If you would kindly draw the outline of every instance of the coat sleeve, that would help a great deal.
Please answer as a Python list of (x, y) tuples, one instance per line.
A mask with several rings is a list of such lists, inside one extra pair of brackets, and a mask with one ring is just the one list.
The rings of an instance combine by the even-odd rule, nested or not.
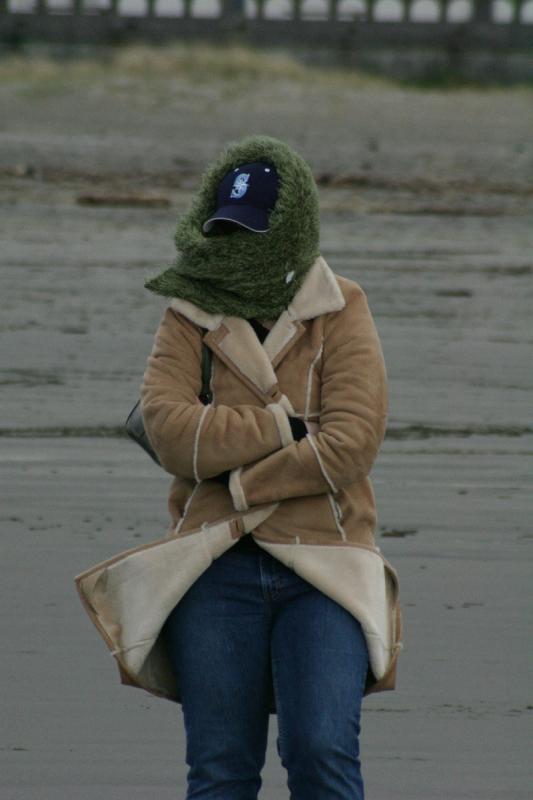
[(243, 404), (231, 407), (223, 405), (203, 405), (198, 398), (201, 388), (201, 371), (202, 337), (199, 329), (182, 316), (168, 307), (165, 311), (156, 333), (152, 350), (148, 358), (141, 388), (141, 408), (146, 434), (164, 469), (171, 474), (200, 481), (264, 457), (294, 441), (287, 413), (278, 402), (263, 407)]
[(329, 315), (325, 322), (319, 432), (294, 442), (254, 463), (236, 468), (231, 472), (229, 486), (235, 508), (242, 511), (253, 505), (295, 497), (337, 492), (345, 486), (363, 479), (370, 471), (385, 434), (387, 415), (387, 377), (382, 348), (364, 291), (358, 286), (342, 310)]

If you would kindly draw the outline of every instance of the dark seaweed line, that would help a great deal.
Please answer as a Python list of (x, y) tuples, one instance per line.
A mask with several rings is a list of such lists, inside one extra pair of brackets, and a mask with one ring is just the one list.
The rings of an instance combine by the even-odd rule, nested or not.
[[(315, 179), (318, 186), (329, 188), (364, 188), (397, 191), (427, 192), (433, 194), (447, 193), (451, 190), (460, 191), (469, 195), (474, 194), (509, 195), (528, 197), (533, 195), (533, 183), (529, 180), (516, 181), (511, 180), (501, 181), (481, 178), (471, 179), (457, 177), (449, 178), (444, 177), (438, 178), (418, 177), (409, 175), (394, 177), (384, 174), (368, 174), (364, 172), (341, 172), (336, 173), (320, 172), (315, 174)], [(0, 166), (0, 178), (28, 179), (54, 183), (69, 181), (88, 180), (93, 185), (120, 182), (124, 188), (132, 182), (132, 178), (127, 172), (119, 171), (57, 166), (36, 166), (32, 164), (12, 164)], [(200, 171), (192, 161), (187, 167), (159, 170), (144, 168), (136, 173), (133, 182), (137, 188), (141, 178), (145, 181), (150, 180), (155, 184), (171, 189), (189, 188), (191, 181), (196, 181)]]
[[(435, 437), (466, 438), (472, 436), (490, 436), (517, 437), (533, 434), (533, 427), (516, 425), (499, 426), (491, 425), (471, 425), (464, 427), (446, 427), (418, 424), (406, 426), (391, 426), (387, 429), (385, 438), (391, 440), (414, 440), (427, 439)], [(43, 427), (0, 428), (0, 438), (126, 438), (127, 435), (123, 426), (53, 426)]]
[(518, 437), (533, 433), (533, 427), (520, 425), (470, 425), (463, 427), (446, 427), (418, 424), (409, 426), (387, 427), (386, 438), (391, 440), (424, 439), (435, 437), (443, 437), (464, 438), (472, 436), (491, 436)]
[(0, 428), (0, 438), (113, 438), (122, 438), (127, 437), (124, 427), (119, 426), (96, 426), (92, 427), (78, 426), (54, 426), (50, 427)]

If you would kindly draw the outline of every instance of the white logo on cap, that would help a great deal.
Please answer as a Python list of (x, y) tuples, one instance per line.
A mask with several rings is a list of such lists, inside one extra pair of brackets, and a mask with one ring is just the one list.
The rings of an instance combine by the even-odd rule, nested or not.
[(230, 196), (230, 198), (241, 198), (246, 192), (249, 187), (248, 181), (250, 177), (250, 173), (240, 173), (235, 179)]

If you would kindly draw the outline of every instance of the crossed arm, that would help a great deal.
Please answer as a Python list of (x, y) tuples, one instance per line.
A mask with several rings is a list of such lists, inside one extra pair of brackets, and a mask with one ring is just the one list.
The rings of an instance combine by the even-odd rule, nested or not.
[[(289, 419), (281, 406), (204, 406), (199, 403), (201, 344), (196, 328), (183, 317), (167, 309), (158, 329), (141, 388), (141, 404), (146, 432), (164, 467), (169, 473), (198, 480), (214, 478), (228, 483), (236, 510), (243, 511), (254, 505), (295, 497), (335, 492), (368, 474), (384, 437), (387, 413), (387, 378), (381, 345), (363, 290), (354, 292), (342, 310), (327, 316), (325, 327), (319, 430), (307, 422), (307, 432)], [(200, 434), (202, 454), (201, 465), (197, 455)]]

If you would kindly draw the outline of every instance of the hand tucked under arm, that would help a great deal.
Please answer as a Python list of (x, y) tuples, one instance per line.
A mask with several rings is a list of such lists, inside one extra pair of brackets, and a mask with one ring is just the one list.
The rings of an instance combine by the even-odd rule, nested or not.
[(289, 417), (289, 421), (293, 436), (295, 441), (298, 441), (303, 438), (307, 435), (308, 429), (306, 423), (302, 419), (295, 417)]

